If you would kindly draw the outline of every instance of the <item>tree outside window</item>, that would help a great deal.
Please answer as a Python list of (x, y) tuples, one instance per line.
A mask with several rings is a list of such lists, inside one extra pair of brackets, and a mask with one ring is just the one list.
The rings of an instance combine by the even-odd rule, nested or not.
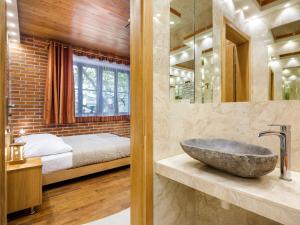
[(116, 64), (114, 64), (110, 67), (77, 62), (74, 63), (73, 67), (75, 91), (75, 108), (76, 116), (80, 117), (83, 116), (101, 116), (124, 115), (129, 115), (130, 102), (129, 97), (130, 91), (129, 71), (112, 67)]

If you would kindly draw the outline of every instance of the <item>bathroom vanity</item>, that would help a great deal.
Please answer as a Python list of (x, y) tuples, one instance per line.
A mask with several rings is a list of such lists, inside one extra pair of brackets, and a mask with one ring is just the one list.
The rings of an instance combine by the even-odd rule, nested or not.
[(226, 203), (232, 204), (252, 212), (283, 224), (292, 225), (299, 225), (300, 221), (300, 172), (292, 172), (293, 181), (289, 182), (279, 179), (280, 170), (277, 168), (270, 174), (258, 178), (250, 179), (242, 178), (217, 170), (191, 158), (185, 154), (181, 154), (155, 162), (155, 168), (156, 174), (167, 178), (219, 199)]

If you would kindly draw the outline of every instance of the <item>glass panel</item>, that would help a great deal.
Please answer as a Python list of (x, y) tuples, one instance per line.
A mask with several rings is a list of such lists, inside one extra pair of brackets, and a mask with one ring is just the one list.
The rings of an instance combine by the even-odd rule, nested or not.
[(85, 90), (96, 90), (97, 88), (97, 69), (92, 67), (87, 67), (83, 66), (83, 84), (82, 89)]
[(172, 0), (170, 7), (170, 76), (170, 100), (173, 102), (183, 101), (194, 102), (195, 97), (194, 92), (194, 70), (195, 66), (194, 53), (194, 47), (195, 43), (194, 38), (195, 27), (194, 20), (194, 8), (195, 0)]
[(194, 36), (195, 44), (195, 103), (209, 103), (213, 102), (214, 88), (214, 81), (216, 74), (214, 74), (213, 43), (213, 29), (212, 0), (196, 0), (195, 3), (195, 32)]
[(118, 109), (120, 114), (124, 114), (129, 112), (129, 79), (128, 74), (124, 73), (118, 73)]
[(73, 65), (74, 82), (75, 88), (76, 89), (78, 89), (78, 66), (77, 65)]
[(93, 67), (82, 66), (82, 70), (83, 74), (82, 81), (82, 114), (95, 115), (96, 115), (97, 91), (97, 69)]
[(115, 113), (114, 99), (115, 83), (115, 77), (114, 79), (115, 74), (114, 71), (104, 70), (103, 73), (103, 85), (102, 89), (103, 89), (102, 93), (103, 101), (103, 115), (114, 115)]
[(79, 74), (78, 67), (77, 65), (73, 65), (73, 69), (74, 81), (75, 97), (75, 114), (78, 115), (79, 113), (78, 98), (78, 78)]
[(118, 105), (119, 113), (128, 113), (129, 111), (129, 102), (128, 93), (119, 93), (118, 96)]
[(112, 92), (114, 92), (114, 77), (115, 73), (112, 71), (105, 70), (104, 72), (103, 70), (103, 91)]
[(114, 92), (103, 92), (103, 115), (113, 115), (115, 114), (114, 99)]
[(96, 99), (97, 99), (96, 95), (96, 91), (84, 90), (83, 91), (82, 114), (95, 115), (96, 113)]
[(129, 92), (129, 88), (128, 75), (125, 73), (120, 73), (119, 71), (118, 76), (118, 92), (124, 92), (128, 93)]

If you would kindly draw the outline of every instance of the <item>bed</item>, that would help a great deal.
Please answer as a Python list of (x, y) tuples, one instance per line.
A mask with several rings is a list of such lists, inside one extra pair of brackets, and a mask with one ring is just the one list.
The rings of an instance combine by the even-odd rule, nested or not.
[[(27, 155), (26, 157), (33, 157), (37, 156), (41, 157), (42, 161), (43, 185), (51, 184), (70, 179), (103, 171), (128, 165), (130, 165), (130, 142), (129, 138), (117, 136), (117, 135), (107, 133), (95, 134), (58, 137), (48, 134), (33, 135), (35, 137), (23, 137), (17, 141), (22, 142), (26, 142), (27, 148), (31, 150)], [(63, 151), (58, 150), (56, 142), (64, 145), (65, 147)], [(42, 146), (44, 147), (39, 151), (32, 151), (32, 150)], [(42, 144), (38, 143), (44, 140)]]

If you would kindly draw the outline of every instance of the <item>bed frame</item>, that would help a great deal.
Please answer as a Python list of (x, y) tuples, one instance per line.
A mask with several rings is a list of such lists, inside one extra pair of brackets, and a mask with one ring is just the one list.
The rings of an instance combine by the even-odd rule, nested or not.
[(124, 166), (130, 165), (131, 159), (130, 157), (127, 157), (123, 158), (111, 161), (94, 164), (89, 165), (60, 171), (54, 172), (47, 174), (43, 174), (43, 186), (71, 179), (76, 178), (87, 175), (112, 169)]

